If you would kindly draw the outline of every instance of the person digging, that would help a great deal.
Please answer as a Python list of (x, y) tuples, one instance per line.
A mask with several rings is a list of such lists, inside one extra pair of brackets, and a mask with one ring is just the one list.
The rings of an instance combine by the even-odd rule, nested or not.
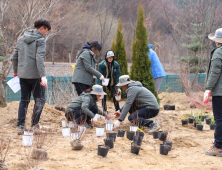
[[(106, 95), (107, 94), (103, 91), (103, 87), (99, 85), (93, 85), (92, 89), (88, 89), (79, 96), (73, 100), (71, 102), (68, 106), (65, 111), (65, 117), (66, 117), (68, 121), (74, 121), (78, 124), (81, 124), (85, 122), (86, 121), (88, 127), (92, 127), (94, 125), (93, 124), (97, 123), (97, 117), (95, 117), (95, 114), (99, 114), (105, 116), (105, 118), (109, 120), (110, 119), (109, 115), (105, 112), (101, 111), (98, 107), (96, 102), (103, 99), (104, 95)], [(92, 123), (91, 121), (92, 118)]]
[(131, 80), (130, 79), (128, 75), (124, 75), (119, 77), (119, 82), (116, 86), (121, 86), (122, 88), (126, 93), (126, 101), (122, 108), (118, 112), (114, 113), (115, 117), (119, 119), (114, 122), (114, 129), (115, 129), (120, 126), (121, 122), (124, 121), (125, 118), (128, 112), (130, 113), (128, 119), (130, 122), (143, 127), (148, 127), (151, 129), (147, 132), (149, 133), (160, 130), (160, 126), (156, 123), (155, 123), (151, 120), (147, 120), (154, 117), (158, 115), (159, 111), (159, 106), (157, 100), (153, 94), (152, 92), (151, 92), (146, 88), (142, 86), (141, 82), (137, 81), (136, 82)]

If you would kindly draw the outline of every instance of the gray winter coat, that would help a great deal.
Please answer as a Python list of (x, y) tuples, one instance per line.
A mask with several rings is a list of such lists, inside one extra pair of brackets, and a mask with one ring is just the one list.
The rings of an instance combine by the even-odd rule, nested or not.
[(125, 103), (121, 109), (121, 114), (119, 118), (119, 119), (123, 121), (124, 120), (132, 105), (135, 101), (136, 107), (136, 108), (143, 109), (141, 108), (159, 109), (159, 106), (156, 98), (153, 94), (153, 93), (148, 90), (147, 88), (143, 87), (141, 83), (138, 81), (136, 81), (136, 82), (128, 84), (126, 91), (127, 99)]
[(69, 103), (67, 110), (69, 108), (71, 108), (75, 110), (80, 110), (88, 115), (89, 117), (94, 118), (94, 113), (89, 110), (90, 108), (94, 107), (98, 109), (98, 114), (105, 116), (106, 114), (106, 112), (102, 112), (98, 107), (96, 101), (97, 103), (97, 100), (96, 95), (93, 95), (89, 93), (85, 93), (83, 92), (80, 96), (71, 101), (70, 105)]
[(46, 48), (46, 42), (45, 38), (39, 31), (35, 30), (32, 30), (25, 32), (23, 36), (20, 37), (18, 41), (12, 57), (13, 68), (14, 70), (14, 74), (18, 74), (19, 79), (20, 78), (29, 79), (37, 79), (47, 75), (45, 75), (45, 72), (44, 60)]
[(98, 78), (99, 78), (103, 75), (101, 73), (96, 70), (95, 71), (95, 66), (96, 60), (94, 59), (92, 51), (89, 49), (83, 49), (83, 50), (78, 57), (75, 67), (72, 79), (73, 84), (74, 83), (80, 83), (91, 86), (93, 85), (93, 75), (94, 75)]
[(212, 51), (211, 54), (211, 59), (209, 65), (209, 70), (206, 78), (207, 78), (206, 90), (211, 90), (211, 96), (222, 96), (222, 46), (219, 46), (219, 47)]

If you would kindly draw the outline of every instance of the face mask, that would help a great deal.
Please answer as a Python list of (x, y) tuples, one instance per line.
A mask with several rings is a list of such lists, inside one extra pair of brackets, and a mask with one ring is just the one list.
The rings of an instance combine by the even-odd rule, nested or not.
[(104, 97), (104, 95), (101, 95), (101, 97), (99, 97), (99, 100), (102, 100)]

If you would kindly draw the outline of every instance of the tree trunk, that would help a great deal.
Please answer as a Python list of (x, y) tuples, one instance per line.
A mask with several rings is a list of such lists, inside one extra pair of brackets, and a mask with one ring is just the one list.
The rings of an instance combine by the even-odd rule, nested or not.
[(52, 48), (52, 63), (54, 66), (54, 51), (55, 41), (55, 37), (53, 37)]
[(2, 75), (4, 74), (0, 73), (0, 109), (2, 107), (6, 107), (7, 105), (7, 94), (6, 93), (7, 89), (6, 78)]

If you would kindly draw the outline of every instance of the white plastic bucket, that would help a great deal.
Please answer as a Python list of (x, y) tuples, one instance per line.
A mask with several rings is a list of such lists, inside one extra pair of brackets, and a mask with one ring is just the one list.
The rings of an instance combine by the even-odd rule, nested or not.
[(109, 82), (109, 78), (105, 78), (104, 80), (105, 82), (102, 81), (102, 85), (104, 86), (108, 86)]
[(78, 131), (81, 133), (85, 133), (86, 129), (86, 127), (82, 126), (78, 126)]
[(80, 138), (80, 132), (73, 132), (75, 133), (71, 133), (71, 139), (76, 140)]
[(62, 126), (64, 129), (67, 125), (67, 120), (62, 120)]
[(137, 131), (137, 127), (139, 126), (128, 126), (130, 127), (130, 131), (132, 131), (136, 132)]
[(33, 135), (25, 135), (21, 136), (23, 137), (23, 146), (27, 146), (30, 147), (32, 144), (33, 139)]
[(68, 127), (70, 128), (74, 128), (75, 126), (74, 122), (70, 122)]
[(33, 136), (33, 134), (34, 132), (30, 130), (26, 131), (25, 129), (24, 134), (26, 137), (28, 135)]
[(115, 99), (118, 101), (122, 100), (121, 99), (121, 94), (119, 95), (115, 95)]
[(100, 127), (96, 127), (96, 135), (100, 137), (104, 135), (104, 128)]
[(109, 131), (113, 131), (113, 124), (106, 124), (106, 130)]
[(62, 133), (64, 137), (66, 137), (70, 136), (70, 128), (62, 128)]

